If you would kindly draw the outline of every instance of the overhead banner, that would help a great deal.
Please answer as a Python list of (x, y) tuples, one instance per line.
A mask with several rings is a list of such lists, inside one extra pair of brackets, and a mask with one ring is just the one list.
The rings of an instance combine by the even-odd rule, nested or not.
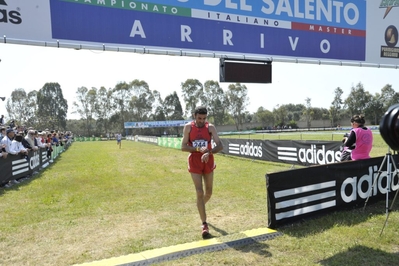
[(342, 142), (332, 141), (311, 141), (267, 140), (245, 140), (220, 138), (223, 145), (223, 153), (225, 154), (253, 159), (308, 166), (311, 165), (321, 165), (339, 162), (341, 154), (340, 149)]
[(146, 136), (137, 135), (134, 139), (135, 141), (146, 142), (146, 143), (158, 145), (158, 137), (154, 136)]
[[(301, 220), (307, 217), (328, 213), (335, 211), (356, 207), (363, 207), (367, 198), (369, 197), (370, 203), (386, 197), (386, 193), (396, 191), (399, 187), (398, 173), (394, 171), (388, 172), (387, 165), (383, 157), (378, 157), (365, 160), (344, 162), (340, 163), (291, 170), (275, 173), (270, 173), (266, 174), (267, 183), (268, 209), (268, 219), (269, 227), (276, 228), (281, 225)], [(391, 162), (390, 169), (394, 169)], [(398, 157), (394, 156), (396, 162)]]
[(0, 33), (5, 42), (21, 43), (21, 39), (42, 42), (44, 46), (50, 43), (56, 43), (58, 47), (71, 47), (70, 44), (88, 44), (99, 47), (123, 47), (183, 51), (192, 51), (227, 54), (250, 55), (261, 58), (270, 57), (295, 58), (330, 61), (342, 61), (397, 65), (399, 57), (398, 36), (399, 20), (399, 0), (393, 0), (312, 0), (308, 1), (290, 0), (261, 0), (257, 1), (241, 0), (151, 0), (145, 1), (116, 0), (0, 0)]
[(169, 127), (181, 127), (185, 125), (187, 123), (193, 121), (191, 120), (172, 120), (168, 121), (152, 121), (132, 122), (126, 122), (124, 123), (124, 127), (125, 129), (132, 128), (137, 128), (135, 129), (144, 128), (150, 128)]

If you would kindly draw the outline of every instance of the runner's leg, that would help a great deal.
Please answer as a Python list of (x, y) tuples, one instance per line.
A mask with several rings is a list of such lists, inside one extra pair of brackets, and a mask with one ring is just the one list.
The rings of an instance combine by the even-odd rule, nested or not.
[(200, 217), (202, 222), (206, 222), (206, 218), (205, 203), (204, 198), (205, 200), (203, 187), (202, 180), (202, 176), (201, 174), (191, 173), (191, 176), (196, 190), (197, 200), (197, 206)]
[(208, 174), (205, 174), (204, 177), (205, 190), (204, 199), (204, 204), (206, 204), (208, 202), (212, 195), (213, 189), (213, 172), (212, 172)]

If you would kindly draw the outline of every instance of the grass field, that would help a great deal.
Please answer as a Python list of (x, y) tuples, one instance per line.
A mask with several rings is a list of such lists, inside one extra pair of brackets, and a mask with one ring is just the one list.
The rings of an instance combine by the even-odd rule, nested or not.
[[(196, 208), (194, 187), (187, 171), (186, 159), (188, 154), (180, 151), (142, 143), (123, 141), (121, 150), (113, 141), (75, 143), (49, 167), (33, 178), (9, 189), (0, 190), (0, 265), (70, 265), (134, 253), (156, 248), (196, 241), (200, 239), (200, 219)], [(159, 264), (166, 265), (396, 265), (399, 259), (399, 232), (398, 228), (399, 214), (394, 207), (383, 235), (378, 237), (385, 220), (385, 201), (367, 207), (366, 211), (358, 210), (340, 212), (290, 225), (277, 229), (284, 234), (274, 239), (212, 253), (200, 254)], [(246, 160), (216, 154), (217, 167), (215, 171), (214, 194), (207, 207), (211, 231), (216, 237), (267, 226), (267, 213), (265, 173), (290, 169), (290, 165)], [(372, 156), (383, 156), (388, 148), (377, 134)]]

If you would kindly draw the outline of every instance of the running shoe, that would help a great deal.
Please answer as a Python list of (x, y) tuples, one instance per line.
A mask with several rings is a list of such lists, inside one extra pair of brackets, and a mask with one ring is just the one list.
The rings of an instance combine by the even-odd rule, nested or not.
[(204, 239), (208, 237), (209, 237), (210, 233), (209, 232), (208, 224), (206, 223), (205, 222), (202, 226), (202, 236)]

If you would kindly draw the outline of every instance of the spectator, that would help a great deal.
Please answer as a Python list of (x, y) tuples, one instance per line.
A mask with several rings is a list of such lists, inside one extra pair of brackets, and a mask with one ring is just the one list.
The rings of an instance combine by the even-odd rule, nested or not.
[(9, 125), (10, 128), (14, 128), (15, 126), (15, 122), (16, 121), (12, 120)]
[(33, 129), (29, 130), (27, 135), (25, 137), (26, 142), (30, 144), (29, 145), (32, 149), (33, 151), (37, 151), (39, 148), (37, 144), (37, 142), (35, 138), (35, 130), (31, 130)]
[(23, 146), (22, 142), (23, 140), (24, 139), (22, 134), (18, 133), (19, 134), (16, 134), (14, 139), (11, 144), (10, 151), (9, 153), (15, 155), (21, 154), (22, 155), (23, 155), (26, 159), (29, 151), (29, 150)]
[(5, 123), (4, 119), (4, 115), (1, 115), (0, 120), (0, 124), (2, 127)]
[(46, 148), (46, 145), (44, 137), (45, 133), (43, 132), (41, 132), (35, 131), (35, 142), (39, 148)]
[(359, 160), (366, 159), (370, 158), (370, 152), (372, 148), (373, 142), (373, 135), (370, 129), (364, 126), (365, 122), (365, 119), (363, 115), (354, 115), (351, 120), (352, 128), (349, 137), (345, 140), (344, 144), (346, 147), (350, 147), (355, 146), (351, 153), (351, 160)]
[(59, 142), (60, 146), (64, 146), (65, 138), (63, 133), (59, 133)]
[(52, 141), (53, 145), (59, 146), (59, 141), (58, 134), (57, 133), (53, 133), (52, 137)]
[(6, 135), (6, 128), (5, 127), (1, 127), (0, 130), (0, 142)]
[(7, 153), (10, 153), (10, 150), (12, 142), (15, 136), (15, 133), (13, 129), (12, 128), (8, 128), (6, 131), (6, 135), (1, 141), (2, 146), (4, 146)]
[(23, 138), (21, 142), (24, 148), (30, 150), (34, 149), (33, 148), (30, 144), (26, 139), (25, 137), (25, 133), (22, 131), (21, 130), (18, 134), (22, 136)]
[(51, 158), (51, 154), (53, 150), (52, 145), (53, 145), (52, 138), (52, 134), (47, 134), (47, 137), (46, 142), (48, 147), (47, 148), (47, 158), (48, 158), (50, 163), (54, 162), (53, 161)]

